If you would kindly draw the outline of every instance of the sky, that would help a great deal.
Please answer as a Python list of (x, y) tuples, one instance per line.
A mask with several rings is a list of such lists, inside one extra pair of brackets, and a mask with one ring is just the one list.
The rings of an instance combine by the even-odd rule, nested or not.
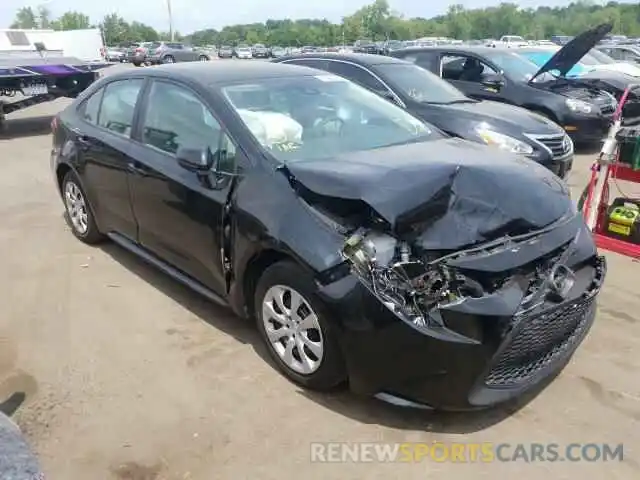
[[(362, 0), (235, 0), (231, 2), (213, 2), (209, 0), (171, 0), (174, 28), (184, 34), (206, 28), (220, 29), (226, 25), (260, 22), (270, 19), (326, 18), (337, 23), (342, 17), (350, 14), (372, 1)], [(0, 28), (7, 28), (13, 20), (16, 12), (20, 7), (45, 4), (55, 17), (71, 10), (80, 11), (90, 16), (92, 21), (96, 23), (109, 13), (117, 13), (128, 21), (136, 20), (147, 24), (158, 30), (168, 30), (168, 21), (167, 0), (109, 0), (105, 2), (80, 0), (0, 0)], [(467, 8), (485, 7), (499, 4), (501, 0), (389, 0), (391, 8), (409, 17), (423, 17), (428, 18), (444, 13), (451, 3), (461, 3)], [(512, 0), (524, 8), (543, 5), (554, 6), (567, 5), (571, 0)]]

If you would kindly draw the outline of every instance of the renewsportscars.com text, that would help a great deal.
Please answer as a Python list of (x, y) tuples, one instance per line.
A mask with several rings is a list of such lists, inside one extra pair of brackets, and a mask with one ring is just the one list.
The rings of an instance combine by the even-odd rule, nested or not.
[(405, 463), (431, 461), (435, 462), (468, 463), (517, 462), (528, 463), (551, 462), (619, 462), (624, 460), (624, 444), (592, 443), (570, 443), (566, 444), (548, 443), (429, 443), (363, 443), (317, 442), (311, 444), (311, 461), (320, 463), (401, 462)]

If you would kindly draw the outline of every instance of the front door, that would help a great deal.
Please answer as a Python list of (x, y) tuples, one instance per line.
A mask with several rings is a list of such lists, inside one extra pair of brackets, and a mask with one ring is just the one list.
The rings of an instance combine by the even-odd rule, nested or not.
[(470, 97), (483, 100), (505, 101), (499, 90), (484, 85), (483, 82), (487, 75), (499, 76), (499, 72), (488, 64), (475, 57), (461, 53), (448, 53), (441, 56), (440, 74), (442, 78), (448, 81)]
[[(138, 242), (145, 248), (219, 294), (225, 294), (226, 288), (221, 250), (224, 211), (230, 191), (232, 175), (235, 165), (235, 147), (211, 111), (195, 93), (183, 85), (158, 80), (153, 81), (146, 97), (140, 122), (139, 143), (132, 148), (131, 178), (132, 204), (139, 228)], [(179, 166), (176, 156), (179, 146), (193, 148), (209, 147), (212, 153), (226, 151), (225, 161), (215, 172), (197, 173)]]

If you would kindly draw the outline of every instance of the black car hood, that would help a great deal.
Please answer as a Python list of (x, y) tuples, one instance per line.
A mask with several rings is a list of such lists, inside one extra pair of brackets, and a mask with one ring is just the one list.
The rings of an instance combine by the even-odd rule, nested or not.
[(565, 216), (572, 208), (565, 184), (545, 168), (527, 159), (459, 139), (444, 139), (430, 142), (395, 146), (348, 154), (331, 158), (287, 163), (281, 170), (288, 172), (292, 185), (298, 183), (316, 195), (329, 198), (364, 202), (380, 216), (396, 234), (418, 237), (424, 249), (451, 250), (509, 235), (525, 233), (542, 228)]
[(604, 23), (582, 33), (574, 38), (566, 44), (551, 57), (537, 72), (528, 82), (531, 82), (540, 75), (553, 70), (558, 70), (562, 76), (566, 76), (569, 71), (601, 40), (612, 30), (613, 25), (609, 23)]
[(514, 135), (512, 131), (545, 134), (560, 134), (564, 133), (561, 127), (550, 120), (540, 115), (526, 109), (503, 103), (486, 100), (465, 103), (443, 104), (445, 105), (429, 104), (417, 109), (416, 114), (424, 113), (424, 120), (430, 121), (429, 110), (436, 109), (446, 111), (449, 115), (453, 115), (457, 118), (463, 118), (480, 123), (485, 122), (491, 125), (503, 126)]

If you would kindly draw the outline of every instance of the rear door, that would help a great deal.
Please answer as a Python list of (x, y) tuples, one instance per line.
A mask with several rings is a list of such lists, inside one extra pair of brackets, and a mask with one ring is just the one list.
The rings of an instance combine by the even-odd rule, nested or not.
[(96, 92), (82, 103), (78, 111), (80, 118), (78, 124), (72, 128), (72, 133), (79, 152), (80, 173), (85, 187), (99, 219), (101, 228), (107, 231), (116, 231), (134, 240), (137, 234), (137, 226), (130, 201), (128, 164), (130, 160), (131, 134), (138, 100), (145, 81), (142, 77), (111, 82)]
[[(211, 109), (197, 93), (184, 85), (164, 80), (153, 80), (144, 101), (131, 162), (129, 166), (133, 174), (131, 182), (133, 208), (139, 227), (138, 241), (143, 247), (221, 295), (225, 293), (226, 285), (223, 273), (222, 242), (222, 225), (235, 167), (236, 151), (235, 145)], [(197, 173), (186, 169), (179, 165), (175, 154), (180, 146), (195, 148), (209, 147), (212, 152), (224, 152), (223, 166), (215, 172)]]

